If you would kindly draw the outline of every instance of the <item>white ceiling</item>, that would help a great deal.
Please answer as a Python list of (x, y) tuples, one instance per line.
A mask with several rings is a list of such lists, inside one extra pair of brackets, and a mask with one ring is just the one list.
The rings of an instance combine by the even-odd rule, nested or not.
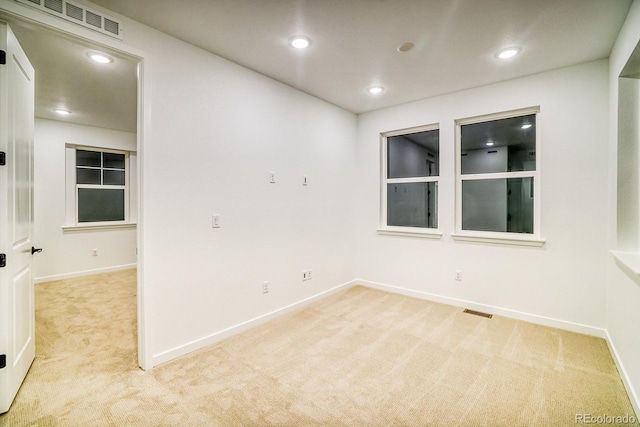
[[(9, 24), (34, 67), (36, 74), (35, 84), (36, 94), (35, 117), (124, 131), (135, 132), (137, 120), (137, 62), (118, 53), (101, 48), (100, 51), (113, 57), (114, 62), (109, 64), (99, 64), (90, 60), (87, 55), (95, 50), (89, 44), (19, 21), (13, 21)], [(63, 117), (54, 112), (55, 107), (70, 111), (71, 115)]]
[[(94, 4), (138, 21), (353, 112), (360, 113), (464, 89), (589, 61), (608, 57), (631, 4), (630, 0), (200, 0), (93, 0)], [(38, 102), (55, 103), (56, 85), (61, 85), (60, 79), (45, 80), (40, 76), (38, 91), (48, 93), (47, 98), (38, 93)], [(62, 54), (69, 47), (51, 45), (43, 49), (49, 63), (70, 61), (70, 53)], [(289, 37), (301, 34), (312, 39), (312, 46), (302, 52), (288, 46)], [(514, 45), (522, 47), (520, 55), (508, 60), (498, 60), (494, 55), (499, 49)], [(112, 104), (117, 113), (120, 96), (114, 93), (111, 99), (96, 100), (96, 95), (78, 102), (89, 107), (99, 102)], [(99, 84), (96, 70), (73, 77), (74, 84), (80, 84), (82, 77), (93, 78), (92, 86)], [(387, 89), (374, 97), (365, 90), (372, 85), (382, 85)], [(416, 46), (408, 52), (399, 52), (396, 47), (405, 42), (412, 42)], [(64, 94), (69, 99), (82, 93)]]
[[(138, 21), (351, 111), (358, 113), (579, 63), (608, 57), (631, 3), (624, 0), (275, 0), (93, 0), (97, 4)], [(288, 39), (297, 33), (311, 37), (313, 45), (305, 51), (296, 51), (288, 46)], [(521, 46), (523, 51), (516, 59), (500, 62), (494, 56), (496, 50), (513, 45)], [(387, 90), (374, 98), (366, 91), (367, 87), (378, 84), (385, 86)], [(406, 53), (397, 52), (397, 47), (404, 42), (413, 42), (416, 48)]]

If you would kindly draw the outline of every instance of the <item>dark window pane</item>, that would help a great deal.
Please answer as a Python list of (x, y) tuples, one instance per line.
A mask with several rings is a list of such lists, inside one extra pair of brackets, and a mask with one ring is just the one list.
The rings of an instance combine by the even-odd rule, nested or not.
[(78, 222), (122, 221), (125, 219), (124, 210), (124, 190), (120, 189), (94, 189), (80, 188), (78, 191)]
[(419, 132), (390, 137), (387, 138), (387, 152), (388, 178), (400, 178), (434, 176), (438, 176), (439, 160), (439, 129), (429, 131)]
[(461, 126), (461, 174), (467, 174), (530, 171), (536, 170), (536, 114), (465, 125)]
[(104, 159), (104, 163), (103, 167), (106, 168), (121, 169), (125, 169), (125, 154), (103, 153)]
[(101, 167), (101, 152), (90, 151), (82, 150), (76, 150), (76, 165), (78, 166)]
[(100, 179), (101, 169), (91, 169), (77, 168), (77, 184), (90, 184), (101, 185), (101, 177)]
[(484, 148), (465, 151), (461, 158), (461, 168), (462, 174), (496, 173), (501, 172), (506, 172), (508, 168), (508, 151), (507, 147), (497, 147), (493, 148)]
[(533, 234), (534, 193), (534, 178), (530, 177), (528, 178), (517, 178), (507, 179), (507, 194), (508, 218), (507, 231), (515, 233), (526, 233)]
[(533, 234), (533, 211), (534, 207), (533, 178), (517, 178), (462, 181), (462, 229), (467, 230), (525, 233)]
[(400, 183), (387, 185), (387, 226), (393, 226), (417, 227), (426, 228), (437, 228), (437, 182), (429, 182), (427, 183)]
[(125, 185), (125, 172), (123, 171), (103, 170), (103, 185)]

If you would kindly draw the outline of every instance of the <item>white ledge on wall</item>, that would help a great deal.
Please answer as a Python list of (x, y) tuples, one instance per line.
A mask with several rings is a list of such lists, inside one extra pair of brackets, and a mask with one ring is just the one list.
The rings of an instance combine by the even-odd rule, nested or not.
[(490, 235), (484, 236), (480, 235), (460, 234), (452, 234), (453, 241), (463, 241), (481, 243), (499, 244), (504, 245), (535, 247), (541, 247), (547, 242), (543, 239), (529, 237), (513, 236), (500, 236)]
[(413, 237), (433, 239), (440, 239), (443, 233), (436, 229), (426, 229), (407, 227), (385, 227), (377, 229), (377, 234), (383, 235), (387, 235), (407, 237)]
[(628, 269), (635, 275), (640, 277), (640, 252), (615, 251), (611, 251), (615, 258), (619, 262)]
[(119, 230), (122, 229), (135, 229), (137, 225), (136, 223), (128, 223), (122, 224), (90, 225), (82, 225), (62, 226), (63, 232), (72, 232), (95, 231)]

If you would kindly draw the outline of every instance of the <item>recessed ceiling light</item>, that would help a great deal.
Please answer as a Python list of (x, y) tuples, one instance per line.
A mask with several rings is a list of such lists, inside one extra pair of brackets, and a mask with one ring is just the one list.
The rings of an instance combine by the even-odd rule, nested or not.
[(67, 115), (71, 114), (71, 112), (67, 110), (63, 109), (57, 108), (52, 111), (56, 112), (58, 114), (63, 115)]
[(369, 93), (374, 94), (378, 94), (384, 91), (386, 89), (382, 86), (373, 86), (369, 88), (368, 89)]
[(526, 123), (522, 125), (521, 128), (522, 129), (527, 129), (532, 127), (532, 124), (528, 123)]
[(397, 50), (401, 52), (406, 52), (410, 50), (414, 47), (414, 44), (410, 42), (405, 42), (398, 47)]
[(488, 141), (487, 143), (486, 141), (486, 146), (490, 147), (493, 146), (494, 146), (494, 142), (490, 141)]
[(95, 52), (91, 52), (87, 54), (92, 60), (99, 63), (104, 64), (110, 63), (114, 61), (113, 58), (112, 58), (107, 55), (101, 53)]
[(311, 45), (311, 41), (308, 37), (304, 36), (295, 36), (289, 39), (289, 45), (297, 49), (304, 49), (310, 46)]
[(510, 48), (503, 49), (499, 51), (496, 53), (496, 57), (502, 59), (507, 59), (513, 57), (519, 53), (520, 53), (521, 49), (522, 48), (516, 47), (508, 47)]

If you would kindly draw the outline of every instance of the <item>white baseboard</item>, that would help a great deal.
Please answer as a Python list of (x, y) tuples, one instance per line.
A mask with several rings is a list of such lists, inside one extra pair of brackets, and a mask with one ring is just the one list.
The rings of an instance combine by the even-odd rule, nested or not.
[(133, 262), (132, 264), (128, 264), (108, 267), (90, 270), (81, 271), (56, 275), (38, 277), (34, 279), (34, 283), (40, 283), (74, 278), (105, 273), (113, 272), (130, 269), (136, 268), (137, 264)]
[(159, 365), (225, 339), (307, 305), (328, 296), (356, 285), (360, 285), (389, 292), (480, 311), (488, 312), (493, 314), (515, 319), (599, 337), (606, 338), (606, 330), (590, 326), (531, 314), (484, 304), (403, 288), (365, 280), (356, 279), (300, 301), (217, 332), (152, 356), (152, 367)]
[(640, 396), (634, 388), (632, 383), (629, 378), (626, 370), (617, 350), (615, 345), (607, 330), (606, 333), (606, 340), (615, 363), (623, 382), (632, 405), (636, 414), (640, 417)]
[(594, 336), (602, 338), (606, 338), (606, 330), (602, 328), (550, 318), (495, 306), (429, 293), (365, 280), (354, 280), (354, 284), (360, 284), (372, 288), (399, 294), (428, 300), (453, 306), (462, 307), (524, 321), (570, 331)]
[(249, 320), (215, 333), (163, 352), (156, 354), (152, 356), (152, 367), (156, 366), (223, 340), (288, 313), (299, 309), (314, 302), (341, 291), (349, 288), (357, 284), (357, 281), (351, 281), (341, 285), (273, 311)]

